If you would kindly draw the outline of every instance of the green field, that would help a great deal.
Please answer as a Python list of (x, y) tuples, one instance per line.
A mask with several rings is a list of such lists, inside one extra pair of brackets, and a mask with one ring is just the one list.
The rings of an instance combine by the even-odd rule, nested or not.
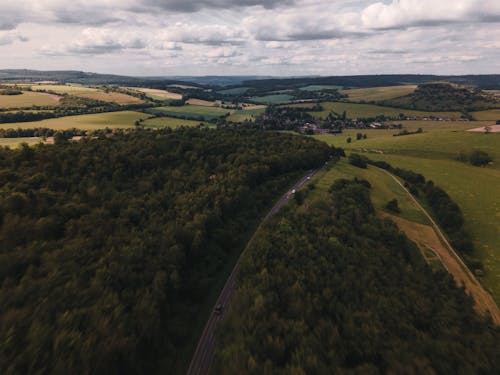
[(343, 86), (331, 85), (308, 85), (310, 86), (301, 87), (300, 90), (307, 91), (317, 91), (328, 90), (332, 90), (336, 89), (339, 90), (343, 89)]
[(476, 112), (472, 112), (470, 113), (475, 120), (494, 120), (492, 121), (500, 120), (500, 109), (494, 109), (490, 110)]
[[(375, 160), (384, 160), (394, 166), (409, 169), (422, 174), (445, 189), (461, 208), (464, 214), (467, 229), (473, 237), (478, 257), (483, 261), (486, 273), (482, 280), (484, 285), (492, 294), (495, 300), (500, 304), (500, 250), (498, 243), (500, 236), (500, 200), (499, 196), (500, 182), (500, 134), (476, 134), (454, 129), (428, 128), (426, 133), (399, 137), (393, 137), (390, 131), (373, 130), (360, 132), (368, 132), (368, 139), (346, 143), (346, 137), (358, 131), (350, 132), (336, 137), (329, 135), (315, 137), (335, 146), (345, 147), (348, 151), (368, 151), (367, 156)], [(458, 151), (478, 149), (487, 151), (494, 159), (493, 165), (481, 168), (455, 161), (454, 157)], [(460, 126), (474, 127), (481, 126), (471, 122)], [(373, 134), (378, 131), (378, 136)]]
[(59, 106), (59, 97), (53, 95), (41, 93), (27, 91), (20, 95), (0, 95), (0, 108), (27, 108), (35, 106)]
[(402, 112), (405, 116), (426, 117), (439, 117), (460, 118), (461, 114), (458, 112), (427, 112), (403, 109), (366, 104), (362, 104), (338, 102), (325, 102), (320, 104), (323, 106), (324, 110), (320, 112), (311, 112), (311, 115), (317, 118), (325, 118), (332, 112), (336, 113), (340, 115), (345, 111), (348, 118), (354, 119), (355, 118), (370, 118), (382, 115), (390, 117), (398, 117)]
[(219, 91), (217, 92), (224, 95), (241, 95), (247, 92), (250, 88), (251, 87), (236, 87), (238, 88), (227, 89)]
[(278, 94), (274, 95), (270, 95), (259, 97), (254, 97), (250, 98), (250, 101), (255, 103), (269, 105), (273, 105), (286, 104), (291, 102), (294, 98), (292, 95), (284, 94)]
[(188, 120), (169, 117), (160, 117), (156, 118), (148, 119), (142, 122), (142, 125), (146, 128), (176, 128), (182, 126), (197, 126), (201, 123), (198, 121)]
[(0, 147), (7, 147), (14, 148), (18, 147), (21, 143), (26, 143), (30, 145), (34, 145), (39, 143), (43, 140), (42, 139), (37, 137), (24, 137), (20, 138), (0, 138)]
[(137, 120), (149, 117), (147, 114), (131, 111), (124, 111), (120, 112), (115, 112), (64, 117), (33, 122), (10, 123), (0, 124), (0, 128), (5, 129), (13, 129), (22, 128), (26, 129), (31, 128), (47, 128), (60, 130), (64, 130), (74, 128), (88, 130), (94, 130), (108, 128), (133, 128)]
[(222, 117), (229, 113), (233, 113), (235, 111), (216, 107), (201, 106), (193, 105), (186, 105), (184, 106), (166, 106), (153, 108), (148, 110), (148, 113), (155, 114), (177, 117), (186, 117), (184, 118), (200, 121), (208, 121)]
[(236, 111), (235, 111), (226, 119), (229, 121), (238, 122), (249, 121), (253, 120), (254, 117), (261, 114), (265, 112), (266, 108), (260, 108), (258, 109), (247, 109)]
[(410, 94), (414, 92), (417, 86), (415, 85), (408, 85), (404, 86), (389, 86), (385, 87), (363, 88), (357, 89), (343, 90), (342, 93), (348, 95), (349, 100), (356, 102), (363, 101), (378, 101), (387, 100), (399, 97)]
[(370, 165), (367, 169), (362, 169), (352, 166), (344, 158), (326, 171), (319, 174), (315, 179), (316, 188), (312, 193), (313, 195), (326, 192), (335, 181), (342, 178), (351, 179), (355, 177), (369, 181), (372, 186), (371, 193), (372, 201), (375, 209), (384, 211), (386, 203), (394, 198), (398, 200), (398, 205), (402, 212), (396, 215), (408, 220), (424, 224), (429, 224), (428, 220), (425, 216), (414, 204), (403, 189), (386, 173), (382, 170)]

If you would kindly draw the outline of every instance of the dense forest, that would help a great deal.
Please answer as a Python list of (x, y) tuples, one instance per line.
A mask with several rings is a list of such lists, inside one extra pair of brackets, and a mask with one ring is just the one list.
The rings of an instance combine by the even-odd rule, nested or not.
[(220, 272), (240, 251), (254, 227), (269, 206), (288, 185), (305, 171), (323, 164), (330, 154), (332, 148), (317, 141), (287, 134), (241, 130), (182, 129), (177, 131), (142, 131), (117, 133), (76, 143), (61, 142), (53, 146), (22, 147), (18, 150), (0, 149), (0, 374), (111, 374), (150, 373), (158, 369), (160, 360), (163, 373), (178, 370), (179, 354), (192, 336), (197, 334), (192, 322), (199, 318), (201, 307), (217, 279), (226, 277)]
[(415, 246), (388, 220), (383, 221), (376, 217), (369, 196), (370, 184), (365, 181), (337, 180), (327, 196), (306, 201), (300, 206), (290, 207), (269, 222), (249, 248), (241, 267), (240, 283), (230, 308), (227, 320), (220, 331), (214, 374), (495, 374), (500, 367), (500, 331), (474, 312), (472, 301), (445, 271), (434, 272), (424, 262)]

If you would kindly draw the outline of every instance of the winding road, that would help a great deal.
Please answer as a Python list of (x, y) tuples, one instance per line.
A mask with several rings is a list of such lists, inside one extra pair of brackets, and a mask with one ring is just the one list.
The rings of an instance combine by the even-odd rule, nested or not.
[[(219, 296), (212, 312), (205, 326), (187, 372), (188, 375), (203, 375), (208, 374), (211, 365), (215, 350), (215, 332), (218, 324), (226, 315), (228, 306), (237, 284), (237, 280), (240, 266), (240, 262), (246, 250), (245, 248), (238, 260), (224, 286)], [(272, 216), (279, 212), (284, 205), (293, 197), (293, 191), (297, 191), (302, 188), (305, 184), (323, 168), (319, 168), (310, 172), (299, 181), (284, 194), (272, 208), (263, 220), (261, 224), (267, 221)]]

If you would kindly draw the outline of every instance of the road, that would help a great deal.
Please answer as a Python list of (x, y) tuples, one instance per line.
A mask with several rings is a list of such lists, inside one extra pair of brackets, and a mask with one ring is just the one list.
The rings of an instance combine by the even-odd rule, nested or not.
[(471, 295), (475, 302), (476, 311), (484, 315), (490, 315), (495, 325), (500, 326), (500, 310), (493, 298), (484, 288), (453, 248), (440, 228), (432, 217), (418, 201), (396, 177), (387, 171), (382, 169), (386, 173), (394, 179), (409, 196), (415, 204), (424, 214), (428, 218), (439, 238), (445, 246), (446, 252), (441, 254), (434, 250), (442, 262), (444, 266), (452, 275), (458, 284), (463, 285), (466, 291)]
[[(187, 372), (188, 375), (203, 375), (208, 374), (211, 365), (215, 350), (215, 333), (217, 325), (225, 317), (230, 300), (236, 288), (238, 275), (240, 266), (240, 262), (246, 250), (246, 248), (242, 253), (225, 284), (218, 298), (212, 313), (205, 326)], [(319, 168), (307, 174), (284, 194), (272, 208), (263, 220), (261, 224), (280, 211), (283, 206), (293, 197), (292, 190), (298, 191), (315, 175), (324, 168)], [(214, 311), (217, 306), (221, 307), (220, 311)]]

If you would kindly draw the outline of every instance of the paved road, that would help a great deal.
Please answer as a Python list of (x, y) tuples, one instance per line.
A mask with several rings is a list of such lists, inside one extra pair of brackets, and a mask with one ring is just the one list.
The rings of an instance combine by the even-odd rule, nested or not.
[[(203, 375), (208, 374), (214, 354), (215, 348), (215, 331), (218, 323), (225, 317), (230, 300), (236, 287), (238, 274), (240, 266), (240, 261), (245, 251), (243, 251), (225, 284), (218, 298), (215, 306), (221, 306), (220, 311), (216, 312), (215, 307), (205, 326), (189, 367), (187, 375)], [(299, 191), (313, 176), (319, 172), (322, 168), (310, 172), (288, 190), (286, 194), (282, 196), (269, 212), (262, 222), (264, 222), (270, 217), (279, 212), (282, 207), (293, 197), (292, 190)]]

